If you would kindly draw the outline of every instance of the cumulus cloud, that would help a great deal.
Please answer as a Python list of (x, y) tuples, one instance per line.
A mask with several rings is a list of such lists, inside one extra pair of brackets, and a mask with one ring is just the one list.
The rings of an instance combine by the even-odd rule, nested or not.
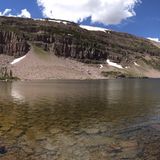
[(44, 17), (54, 18), (59, 19), (63, 19), (73, 21), (75, 22), (82, 21), (86, 18), (91, 17), (91, 21), (94, 23), (95, 22), (99, 22), (105, 24), (117, 24), (121, 23), (121, 21), (131, 17), (135, 16), (136, 14), (134, 10), (136, 4), (140, 2), (140, 0), (37, 0), (37, 3), (41, 8), (42, 6), (42, 10)]
[(146, 39), (152, 40), (150, 41), (160, 42), (160, 39), (158, 38), (153, 38), (149, 37)]
[(18, 15), (11, 14), (12, 10), (13, 9), (6, 9), (2, 12), (0, 12), (0, 16), (4, 16), (15, 17), (20, 17), (27, 18), (31, 18), (31, 16), (30, 12), (26, 9), (22, 9), (20, 14), (16, 14)]
[(2, 12), (0, 12), (0, 16), (4, 16), (8, 14), (13, 10), (9, 9), (6, 9)]
[(2, 14), (2, 15), (6, 15), (12, 11), (11, 9), (5, 9), (3, 13)]
[(30, 12), (26, 9), (22, 9), (20, 14), (18, 15), (17, 16), (17, 17), (30, 18), (31, 18), (31, 16)]

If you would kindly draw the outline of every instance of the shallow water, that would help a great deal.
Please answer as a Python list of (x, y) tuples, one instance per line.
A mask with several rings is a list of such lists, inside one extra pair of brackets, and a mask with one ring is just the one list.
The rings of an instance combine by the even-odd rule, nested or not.
[(95, 160), (100, 159), (100, 160), (141, 159), (160, 159), (160, 153), (158, 149), (160, 141), (160, 80), (156, 79), (147, 79), (141, 80), (131, 79), (129, 80), (92, 80), (78, 81), (71, 80), (49, 81), (15, 82), (11, 83), (5, 82), (0, 82), (0, 148), (5, 146), (6, 153), (0, 153), (0, 159), (8, 159), (47, 160), (57, 159), (60, 160)]

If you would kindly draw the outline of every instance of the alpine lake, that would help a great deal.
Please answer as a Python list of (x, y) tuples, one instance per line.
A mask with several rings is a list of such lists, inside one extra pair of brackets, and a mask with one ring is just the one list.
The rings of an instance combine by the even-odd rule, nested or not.
[(32, 81), (0, 82), (0, 160), (160, 160), (160, 79), (117, 79), (113, 80), (62, 80), (40, 81)]

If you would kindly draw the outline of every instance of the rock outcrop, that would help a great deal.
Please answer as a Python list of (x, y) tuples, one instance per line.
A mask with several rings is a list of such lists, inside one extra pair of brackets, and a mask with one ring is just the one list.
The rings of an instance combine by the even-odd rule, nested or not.
[(0, 34), (0, 54), (4, 54), (16, 57), (19, 57), (25, 55), (29, 50), (29, 46), (24, 38), (11, 31), (7, 31), (3, 30), (3, 32), (1, 29)]
[(107, 59), (108, 54), (105, 49), (106, 48), (100, 48), (96, 42), (84, 41), (81, 39), (76, 38), (71, 35), (64, 35), (62, 36), (57, 34), (53, 34), (55, 35), (50, 36), (46, 39), (43, 35), (36, 35), (38, 36), (34, 39), (37, 40), (33, 43), (36, 44), (36, 45), (41, 47), (45, 50), (53, 53), (58, 56), (70, 57), (76, 59), (83, 61), (88, 60), (90, 60), (103, 61)]

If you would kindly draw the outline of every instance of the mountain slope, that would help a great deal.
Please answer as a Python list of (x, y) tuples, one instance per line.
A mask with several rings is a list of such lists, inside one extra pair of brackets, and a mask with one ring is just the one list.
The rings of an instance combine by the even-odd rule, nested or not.
[(14, 64), (15, 65), (10, 65), (10, 67), (16, 76), (24, 80), (28, 80), (32, 79), (36, 80), (41, 79), (75, 79), (102, 79), (103, 77), (101, 74), (100, 70), (98, 67), (90, 66), (89, 65), (78, 62), (71, 59), (61, 58), (58, 57), (53, 54), (49, 54), (48, 52), (44, 51), (40, 48), (35, 46), (32, 46), (30, 51), (26, 54), (26, 57), (19, 62)]
[[(95, 67), (95, 70), (100, 68), (101, 70), (97, 72), (106, 77), (129, 76), (143, 77), (144, 76), (155, 77), (159, 77), (160, 61), (160, 48), (149, 40), (141, 38), (125, 33), (121, 33), (113, 31), (108, 30), (90, 31), (81, 27), (74, 23), (66, 21), (50, 19), (37, 20), (29, 19), (18, 18), (8, 17), (0, 17), (0, 54), (8, 55), (17, 58), (25, 55), (31, 48), (31, 46), (35, 46), (45, 51), (46, 55), (47, 53), (57, 58), (68, 58), (84, 63), (89, 66)], [(122, 66), (122, 69), (113, 66), (106, 62), (106, 59), (113, 63), (115, 63)], [(157, 73), (155, 75), (149, 76), (151, 72)], [(50, 77), (57, 77), (52, 72)], [(83, 76), (86, 78), (93, 78), (93, 76)], [(72, 76), (67, 78), (81, 77), (82, 76)], [(18, 70), (14, 73), (18, 75)], [(75, 75), (82, 74), (83, 73), (78, 73)], [(67, 68), (71, 71), (73, 69)], [(86, 68), (83, 69), (85, 72)]]

